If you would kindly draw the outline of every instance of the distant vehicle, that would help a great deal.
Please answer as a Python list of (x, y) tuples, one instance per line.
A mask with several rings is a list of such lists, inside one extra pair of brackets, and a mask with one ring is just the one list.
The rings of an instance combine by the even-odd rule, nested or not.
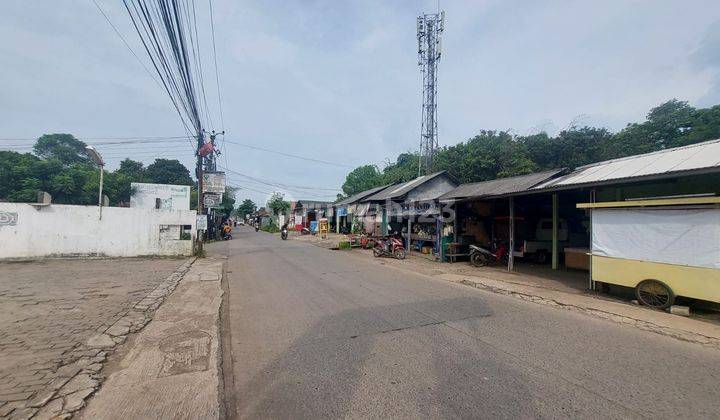
[(244, 220), (238, 220), (237, 223), (237, 225), (242, 226), (246, 225), (245, 224)]
[[(513, 256), (531, 259), (540, 264), (546, 263), (552, 253), (552, 218), (545, 218), (539, 220), (536, 227), (534, 240), (524, 240), (519, 251), (514, 251)], [(560, 252), (569, 244), (568, 240), (569, 232), (567, 221), (563, 219), (558, 219), (558, 248)]]

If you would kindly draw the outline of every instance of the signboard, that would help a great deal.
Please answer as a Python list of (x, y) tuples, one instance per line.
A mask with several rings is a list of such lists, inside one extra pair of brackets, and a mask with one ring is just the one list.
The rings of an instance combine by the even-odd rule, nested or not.
[(199, 230), (207, 230), (208, 225), (207, 220), (207, 215), (199, 214), (197, 215), (196, 216), (196, 229)]
[(203, 192), (221, 194), (225, 192), (226, 184), (226, 174), (223, 172), (204, 172), (203, 175)]
[(137, 183), (133, 182), (131, 185), (132, 194), (130, 198), (130, 207), (137, 208), (172, 210), (190, 210), (190, 187), (182, 185), (159, 184), (145, 183)]
[(18, 213), (14, 212), (10, 212), (0, 211), (0, 227), (3, 226), (13, 226), (17, 225), (18, 215)]
[(222, 200), (222, 194), (209, 193), (205, 193), (204, 195), (203, 193), (203, 203), (206, 208), (220, 207)]
[(390, 215), (394, 216), (423, 215), (435, 215), (440, 213), (440, 209), (436, 202), (413, 202), (407, 203), (394, 204), (389, 207), (390, 211)]

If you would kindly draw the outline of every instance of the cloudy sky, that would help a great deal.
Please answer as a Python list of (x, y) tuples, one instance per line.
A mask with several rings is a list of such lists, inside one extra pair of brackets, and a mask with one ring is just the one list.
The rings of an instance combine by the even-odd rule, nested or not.
[[(417, 150), (420, 126), (420, 72), (417, 66), (415, 20), (420, 13), (437, 10), (437, 1), (270, 1), (213, 0), (227, 151), (218, 162), (243, 175), (231, 174), (231, 183), (242, 188), (238, 195), (264, 204), (269, 191), (284, 190), (291, 199), (333, 198), (350, 167), (393, 159), (399, 152)], [(619, 130), (628, 122), (641, 121), (650, 108), (674, 97), (700, 107), (720, 103), (720, 2), (714, 1), (449, 1), (440, 2), (447, 16), (439, 74), (439, 143), (451, 144), (468, 139), (481, 129), (513, 130), (515, 134), (561, 130), (573, 121)], [(33, 139), (44, 133), (67, 132), (92, 143), (104, 137), (177, 136), (185, 133), (166, 95), (133, 56), (90, 0), (27, 1), (4, 0), (0, 23), (0, 139)], [(150, 163), (156, 157), (177, 158), (192, 168), (193, 152), (189, 143), (183, 141), (166, 145), (100, 146), (112, 170), (123, 156)], [(212, 61), (207, 1), (198, 0), (207, 97), (215, 129), (221, 129)], [(139, 56), (147, 59), (120, 0), (96, 0)], [(331, 165), (250, 149), (247, 145), (335, 162)], [(0, 140), (0, 147), (20, 149), (23, 140)]]

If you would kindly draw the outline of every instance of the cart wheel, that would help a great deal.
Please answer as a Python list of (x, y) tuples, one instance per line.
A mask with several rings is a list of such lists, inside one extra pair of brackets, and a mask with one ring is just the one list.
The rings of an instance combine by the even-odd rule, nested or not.
[(380, 257), (382, 255), (381, 251), (376, 248), (373, 248), (373, 253), (374, 257)]
[(476, 253), (472, 254), (470, 259), (472, 264), (477, 267), (479, 267), (486, 266), (488, 262), (487, 258), (484, 254), (477, 252), (479, 253)]
[(657, 280), (645, 280), (636, 285), (636, 296), (639, 302), (646, 306), (659, 309), (665, 309), (671, 306), (674, 302), (675, 296), (672, 290), (665, 284)]
[(405, 249), (400, 248), (400, 249), (395, 250), (394, 255), (396, 259), (402, 260), (406, 258), (406, 253)]

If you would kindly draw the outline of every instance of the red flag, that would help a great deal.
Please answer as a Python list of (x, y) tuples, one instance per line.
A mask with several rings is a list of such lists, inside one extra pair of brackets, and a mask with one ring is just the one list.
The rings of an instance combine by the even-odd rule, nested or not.
[(198, 150), (198, 155), (203, 157), (213, 152), (214, 148), (212, 142), (211, 141), (204, 144)]

